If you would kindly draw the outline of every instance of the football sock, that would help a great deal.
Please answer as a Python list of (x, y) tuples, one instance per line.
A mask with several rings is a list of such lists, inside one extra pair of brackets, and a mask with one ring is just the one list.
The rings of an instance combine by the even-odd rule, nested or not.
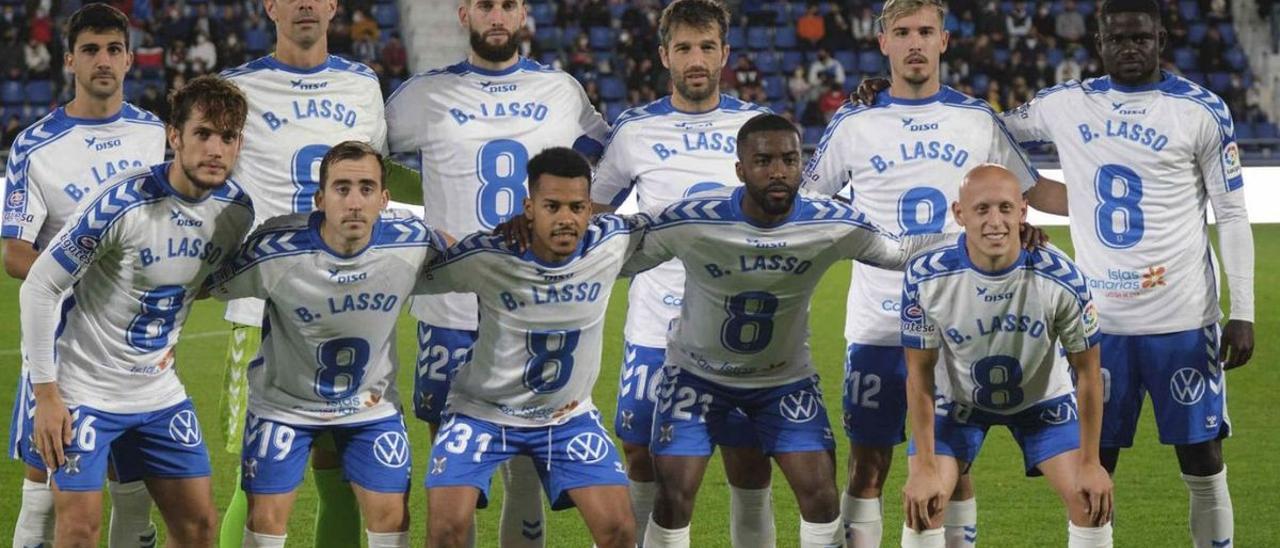
[(921, 532), (917, 532), (904, 523), (903, 527), (901, 544), (902, 548), (945, 548), (945, 537), (943, 528), (927, 529)]
[(55, 520), (53, 497), (51, 488), (43, 482), (35, 482), (24, 478), (22, 490), (21, 505), (14, 531), (13, 548), (21, 548), (27, 546), (47, 545), (52, 546), (54, 536)]
[(643, 545), (646, 548), (689, 548), (690, 544), (690, 526), (686, 526), (678, 529), (666, 529), (655, 523), (650, 515), (644, 538)]
[(843, 546), (844, 540), (842, 529), (842, 520), (838, 518), (830, 522), (824, 523), (812, 523), (802, 519), (800, 523), (800, 548), (838, 548)]
[(976, 498), (959, 501), (949, 501), (944, 514), (944, 534), (947, 548), (968, 548), (976, 545), (977, 537), (977, 511)]
[(287, 535), (271, 535), (252, 532), (247, 527), (243, 529), (243, 548), (282, 548), (285, 546)]
[(637, 526), (636, 538), (643, 540), (656, 494), (656, 483), (651, 481), (647, 482), (630, 480), (629, 492), (631, 500), (634, 519)]
[(1194, 476), (1183, 474), (1182, 478), (1188, 488), (1190, 495), (1190, 530), (1195, 547), (1229, 546), (1233, 536), (1233, 509), (1227, 482), (1227, 473), (1225, 465), (1219, 473), (1209, 476)]
[(243, 545), (243, 534), (247, 526), (247, 496), (241, 488), (240, 481), (242, 470), (237, 465), (235, 477), (235, 485), (232, 498), (222, 517), (219, 538), (219, 548), (236, 548)]
[(504, 493), (500, 523), (500, 544), (505, 548), (542, 548), (545, 536), (540, 477), (531, 458), (527, 456), (518, 456), (506, 462), (502, 467)]
[(1069, 522), (1068, 531), (1068, 548), (1111, 548), (1113, 544), (1112, 539), (1112, 527), (1110, 523), (1104, 525), (1099, 527), (1082, 527)]
[(109, 480), (108, 487), (112, 506), (111, 510), (108, 536), (110, 547), (153, 547), (156, 543), (156, 529), (150, 518), (152, 500), (143, 480), (124, 483)]
[(318, 497), (314, 539), (317, 546), (359, 546), (362, 529), (358, 504), (349, 484), (343, 480), (341, 468), (313, 470)]
[(743, 489), (730, 485), (731, 541), (733, 546), (753, 547), (773, 547), (776, 543), (776, 535), (771, 500), (771, 488), (755, 489)]
[(407, 531), (401, 532), (379, 533), (366, 530), (367, 544), (368, 548), (409, 548), (409, 534)]
[(877, 498), (867, 499), (854, 497), (846, 492), (842, 498), (841, 512), (843, 525), (845, 529), (845, 545), (850, 548), (876, 548), (880, 546), (883, 533), (882, 499)]

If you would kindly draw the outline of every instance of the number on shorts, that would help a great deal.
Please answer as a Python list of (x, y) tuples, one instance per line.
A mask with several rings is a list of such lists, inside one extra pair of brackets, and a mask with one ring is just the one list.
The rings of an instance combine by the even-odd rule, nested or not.
[(131, 347), (143, 352), (150, 352), (163, 349), (168, 345), (170, 332), (177, 326), (177, 317), (184, 304), (186, 288), (176, 285), (165, 285), (143, 293), (141, 297), (141, 310), (131, 321), (126, 334), (126, 340)]
[(76, 409), (72, 414), (72, 420), (74, 425), (73, 437), (79, 450), (84, 451), (93, 451), (96, 446), (96, 429), (92, 426), (98, 417), (90, 415), (86, 415), (81, 418), (80, 409)]
[(1008, 356), (990, 356), (980, 360), (973, 365), (972, 374), (976, 387), (974, 391), (974, 400), (981, 406), (997, 410), (1010, 409), (1022, 403), (1024, 396), (1021, 386), (1023, 375), (1022, 367), (1015, 357)]
[(370, 345), (364, 338), (333, 338), (317, 347), (317, 360), (319, 367), (316, 373), (315, 391), (319, 396), (328, 400), (340, 400), (355, 394), (361, 383), (370, 355)]
[(259, 459), (266, 459), (270, 450), (274, 449), (275, 453), (272, 459), (276, 461), (283, 461), (289, 454), (296, 436), (296, 432), (291, 426), (265, 421), (259, 421), (256, 427), (250, 435), (246, 445), (251, 445), (256, 441), (258, 445), (256, 454)]
[(444, 445), (445, 450), (451, 453), (459, 455), (463, 454), (467, 447), (473, 432), (472, 428), (467, 424), (463, 423), (458, 423), (452, 427), (451, 432), (455, 437)]
[(535, 393), (544, 394), (558, 391), (568, 383), (574, 366), (574, 352), (579, 342), (580, 330), (554, 330), (539, 332), (528, 332), (526, 339), (526, 348), (531, 357), (526, 361), (523, 379), (524, 385)]
[(699, 395), (693, 388), (685, 386), (678, 389), (675, 396), (676, 400), (672, 413), (673, 418), (680, 420), (689, 420), (693, 418), (693, 414), (689, 411), (695, 404), (699, 404), (701, 408), (700, 413), (698, 418), (698, 422), (705, 423), (709, 408), (714, 398), (709, 394), (703, 394)]
[(473, 455), (473, 462), (480, 463), (484, 453), (486, 453), (492, 440), (493, 436), (487, 433), (483, 433), (476, 437), (477, 447)]
[(1134, 246), (1143, 238), (1145, 223), (1140, 204), (1143, 197), (1143, 180), (1132, 168), (1115, 164), (1107, 164), (1100, 167), (1095, 177), (1096, 196), (1099, 202), (1095, 210), (1096, 232), (1101, 242), (1108, 247), (1119, 249), (1126, 249)]
[(746, 354), (759, 352), (765, 349), (771, 341), (773, 328), (773, 317), (778, 307), (778, 298), (771, 293), (760, 291), (747, 291), (726, 299), (725, 308), (729, 316), (722, 325), (721, 334), (721, 341), (724, 347), (734, 352)]
[(530, 156), (524, 145), (517, 141), (509, 139), (497, 139), (487, 143), (480, 148), (477, 154), (477, 172), (479, 177), (480, 187), (477, 197), (477, 212), (480, 224), (487, 229), (493, 228), (520, 211), (528, 190), (524, 187), (527, 176), (526, 165)]
[[(451, 357), (448, 348), (442, 345), (432, 345), (427, 350), (426, 376), (429, 380), (436, 381), (446, 381), (448, 377), (446, 370), (451, 361)], [(468, 348), (460, 348), (454, 350), (452, 354), (452, 361), (458, 363), (466, 359), (467, 353), (471, 350)], [(419, 374), (421, 377), (421, 370)]]
[(876, 374), (870, 374), (862, 375), (862, 371), (854, 371), (849, 375), (847, 388), (850, 401), (854, 404), (869, 409), (879, 409), (880, 404), (875, 398), (881, 390), (881, 377)]

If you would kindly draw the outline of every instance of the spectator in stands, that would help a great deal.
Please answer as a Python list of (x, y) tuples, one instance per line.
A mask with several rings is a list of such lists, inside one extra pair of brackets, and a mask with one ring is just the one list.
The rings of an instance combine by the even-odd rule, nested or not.
[(1217, 23), (1230, 21), (1230, 17), (1226, 0), (1210, 0), (1206, 17), (1210, 23)]
[(595, 109), (595, 110), (603, 115), (605, 111), (605, 107), (603, 99), (601, 96), (597, 80), (592, 79), (585, 82), (584, 86), (584, 90), (589, 102)]
[(1051, 12), (1052, 4), (1049, 2), (1038, 2), (1036, 8), (1032, 21), (1035, 32), (1042, 36), (1053, 36), (1055, 33), (1055, 22), (1053, 14)]
[(18, 13), (13, 5), (7, 4), (0, 8), (0, 32), (5, 32), (11, 29), (16, 30), (23, 28), (25, 26), (19, 17)]
[(819, 11), (818, 2), (811, 1), (807, 5), (805, 13), (796, 20), (796, 35), (798, 39), (798, 43), (804, 50), (812, 50), (818, 48), (826, 33), (825, 22)]
[(190, 65), (187, 59), (187, 48), (184, 40), (175, 40), (168, 49), (165, 62), (166, 76), (170, 81), (169, 89), (174, 89), (177, 87), (174, 82), (177, 82), (176, 77), (183, 76), (183, 83), (189, 75)]
[(205, 2), (195, 5), (196, 13), (192, 21), (191, 30), (196, 33), (202, 32), (207, 36), (213, 36), (215, 31), (217, 30), (211, 22), (208, 9), (210, 8)]
[(1004, 101), (1002, 97), (1000, 84), (998, 79), (992, 79), (989, 82), (984, 98), (992, 109), (1001, 113), (1004, 109)]
[(603, 0), (587, 0), (583, 8), (581, 24), (583, 28), (598, 27), (608, 27), (612, 26), (612, 18), (608, 7)]
[(387, 42), (384, 46), (381, 53), (381, 60), (387, 76), (391, 78), (405, 78), (408, 76), (407, 71), (407, 52), (402, 42), (398, 32), (392, 32)]
[(1242, 76), (1238, 73), (1232, 73), (1227, 88), (1220, 91), (1230, 111), (1238, 118), (1244, 116), (1247, 111), (1246, 101), (1248, 93)]
[(973, 19), (973, 13), (970, 11), (963, 11), (959, 16), (956, 30), (951, 33), (952, 41), (968, 40), (974, 38), (976, 31), (976, 25)]
[(812, 91), (813, 87), (808, 80), (805, 69), (797, 65), (787, 81), (789, 97), (793, 101), (800, 103), (806, 103), (812, 100)]
[(840, 108), (844, 101), (846, 95), (841, 86), (830, 80), (831, 79), (825, 76), (824, 91), (820, 96), (818, 100), (818, 107), (822, 115), (823, 125), (829, 122), (835, 113)]
[(6, 150), (10, 150), (17, 135), (24, 129), (20, 117), (16, 114), (8, 116), (3, 128), (0, 131), (0, 147)]
[(7, 28), (2, 31), (2, 36), (0, 36), (0, 75), (9, 75), (12, 69), (16, 69), (20, 72), (25, 64), (25, 60), (24, 49), (18, 38), (18, 29), (14, 28)]
[(1251, 122), (1261, 122), (1266, 120), (1266, 116), (1262, 108), (1263, 94), (1264, 92), (1263, 85), (1260, 79), (1256, 79), (1248, 89), (1245, 96), (1245, 107), (1244, 116), (1246, 121)]
[(217, 69), (217, 53), (214, 45), (207, 35), (202, 32), (198, 32), (195, 36), (195, 41), (191, 48), (187, 50), (187, 61), (192, 71), (197, 75), (205, 74), (213, 72)]
[(580, 33), (574, 41), (573, 45), (568, 54), (568, 64), (567, 71), (576, 76), (580, 74), (593, 73), (595, 69), (593, 54), (589, 46), (589, 37), (584, 33)]
[(1031, 100), (1035, 94), (1035, 90), (1031, 88), (1025, 78), (1019, 76), (1014, 78), (1005, 102), (1006, 108), (1014, 108)]
[(1046, 53), (1042, 52), (1036, 54), (1033, 68), (1034, 78), (1027, 81), (1036, 89), (1043, 89), (1053, 85), (1055, 82), (1055, 67), (1050, 66)]
[(1067, 52), (1063, 59), (1058, 65), (1055, 70), (1054, 83), (1059, 84), (1069, 81), (1080, 81), (1082, 67), (1075, 59), (1073, 53), (1075, 48)]
[(808, 70), (808, 77), (811, 84), (816, 87), (822, 85), (824, 77), (829, 78), (836, 85), (843, 86), (846, 77), (844, 68), (840, 62), (832, 57), (825, 49), (819, 49), (814, 60), (811, 63)]
[(858, 15), (852, 22), (852, 34), (859, 49), (874, 47), (877, 40), (877, 29), (876, 18), (870, 6), (864, 4), (860, 10)]
[(352, 48), (352, 53), (356, 59), (365, 64), (370, 65), (374, 63), (377, 57), (377, 43), (375, 39), (371, 39), (366, 36), (354, 41)]
[(35, 12), (29, 23), (27, 31), (29, 38), (43, 45), (49, 45), (53, 39), (54, 27), (53, 22), (46, 7), (39, 7)]
[(1078, 42), (1085, 36), (1086, 28), (1085, 18), (1077, 9), (1076, 0), (1066, 0), (1063, 6), (1063, 10), (1055, 17), (1054, 33), (1060, 38), (1068, 42)]
[(1026, 2), (1020, 1), (1014, 4), (1013, 10), (1004, 17), (1005, 24), (1005, 28), (1009, 41), (1009, 47), (1012, 48), (1016, 47), (1022, 38), (1026, 37), (1031, 32), (1033, 27), (1031, 14), (1027, 11)]
[(761, 80), (761, 76), (757, 67), (750, 57), (746, 55), (737, 57), (737, 61), (730, 71), (724, 71), (731, 73), (732, 82), (731, 89), (741, 90), (753, 86), (759, 85)]
[(167, 99), (155, 85), (148, 84), (145, 87), (137, 103), (139, 107), (156, 115), (162, 120), (167, 120), (169, 112), (168, 103)]
[(50, 78), (50, 73), (51, 55), (44, 43), (42, 43), (33, 36), (29, 38), (23, 52), (23, 56), (28, 76), (32, 78)]
[(820, 46), (830, 51), (840, 51), (851, 50), (855, 48), (854, 39), (850, 25), (848, 21), (840, 10), (834, 9), (824, 17), (825, 34)]
[(1224, 55), (1227, 49), (1224, 39), (1216, 26), (1210, 26), (1203, 40), (1196, 46), (1199, 53), (1199, 69), (1205, 72), (1216, 72), (1225, 70)]
[(1000, 13), (997, 0), (987, 0), (983, 6), (981, 12), (975, 19), (977, 22), (977, 27), (976, 34), (979, 38), (986, 37), (993, 41), (1002, 41), (1007, 34), (1005, 20), (1005, 16)]
[(134, 52), (134, 67), (143, 71), (151, 71), (162, 72), (164, 68), (164, 49), (155, 44), (154, 39), (150, 33), (142, 33), (141, 45)]
[(351, 41), (355, 44), (363, 40), (375, 42), (380, 38), (380, 32), (377, 22), (362, 9), (358, 9), (353, 12), (350, 30)]
[(232, 32), (226, 36), (226, 38), (219, 43), (218, 57), (224, 67), (237, 67), (247, 62), (247, 57), (244, 44), (236, 33)]

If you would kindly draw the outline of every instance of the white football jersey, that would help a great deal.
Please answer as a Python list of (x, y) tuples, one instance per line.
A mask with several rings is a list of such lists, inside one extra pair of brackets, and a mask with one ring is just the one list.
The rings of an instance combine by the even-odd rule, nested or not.
[[(738, 131), (746, 121), (768, 110), (723, 94), (716, 109), (705, 113), (685, 113), (674, 108), (669, 96), (642, 107), (629, 110), (622, 114), (611, 131), (592, 183), (592, 202), (620, 206), (634, 187), (640, 211), (653, 211), (696, 193), (722, 187), (741, 185), (736, 173)], [(661, 348), (666, 346), (667, 332), (679, 314), (684, 285), (684, 271), (679, 262), (674, 260), (635, 276), (630, 286), (624, 337), (632, 344)]]
[(850, 206), (836, 201), (798, 196), (789, 219), (772, 227), (757, 226), (740, 209), (745, 187), (730, 189), (714, 190), (674, 203), (654, 218), (646, 233), (642, 249), (625, 268), (627, 272), (638, 271), (677, 257), (686, 269), (685, 290), (680, 316), (668, 339), (666, 361), (699, 376), (727, 386), (747, 388), (777, 387), (815, 374), (808, 347), (809, 305), (813, 292), (826, 270), (837, 260), (852, 259), (898, 269), (910, 258), (910, 249), (940, 240), (941, 236), (912, 237), (901, 242), (885, 235)]
[(5, 172), (6, 187), (2, 236), (30, 242), (42, 251), (75, 210), (82, 199), (95, 193), (98, 187), (122, 173), (163, 162), (166, 148), (164, 124), (156, 116), (125, 102), (117, 115), (102, 119), (83, 119), (69, 116), (61, 106), (17, 135), (9, 155)]
[[(333, 145), (349, 140), (364, 141), (380, 152), (386, 150), (386, 129), (380, 83), (373, 70), (362, 64), (331, 55), (323, 65), (310, 69), (300, 69), (287, 65), (268, 55), (222, 73), (223, 77), (238, 85), (247, 98), (249, 110), (243, 136), (243, 146), (232, 176), (253, 199), (259, 223), (277, 216), (313, 210), (313, 194), (318, 187), (320, 161)], [(262, 300), (251, 299), (229, 302), (225, 317), (229, 322), (258, 326), (263, 318)]]
[(445, 249), (441, 236), (407, 211), (385, 212), (374, 226), (370, 244), (352, 257), (340, 256), (327, 247), (319, 232), (325, 214), (318, 211), (273, 218), (250, 236), (236, 261), (224, 267), (210, 279), (211, 295), (221, 300), (249, 297), (267, 299), (267, 317), (259, 354), (248, 366), (249, 409), (254, 415), (290, 424), (338, 424), (364, 422), (395, 415), (401, 403), (397, 389), (396, 318), (427, 264)]
[[(523, 58), (504, 71), (488, 71), (464, 62), (410, 78), (391, 97), (386, 105), (391, 153), (413, 153), (420, 157), (425, 218), (434, 226), (451, 234), (460, 235), (491, 229), (522, 210), (527, 191), (526, 164), (531, 157), (553, 146), (571, 146), (590, 157), (598, 157), (608, 128), (577, 81), (568, 74)], [(453, 329), (475, 330), (477, 326), (475, 295), (458, 294), (415, 298), (410, 312), (427, 324)]]
[(643, 236), (644, 216), (625, 218), (605, 214), (592, 219), (576, 254), (563, 262), (551, 265), (536, 258), (531, 251), (515, 252), (502, 237), (477, 232), (452, 246), (441, 260), (430, 266), (421, 286), (427, 293), (456, 292), (475, 293), (479, 300), (481, 322), (468, 364), (456, 370), (446, 404), (446, 413), (460, 413), (500, 424), (522, 427), (556, 425), (595, 408), (590, 396), (599, 373), (605, 315), (614, 282), (627, 259), (636, 251)]
[[(1068, 192), (1072, 238), (1078, 264), (1088, 278), (1108, 334), (1135, 335), (1167, 333), (1200, 328), (1221, 319), (1217, 289), (1217, 270), (1207, 231), (1206, 202), (1243, 201), (1241, 166), (1231, 117), (1222, 99), (1182, 77), (1167, 75), (1161, 82), (1137, 89), (1116, 85), (1107, 77), (1067, 83), (1042, 91), (1034, 100), (1004, 115), (1007, 126), (1020, 142), (1053, 142), (1058, 151)], [(1247, 308), (1252, 311), (1251, 292)]]
[[(988, 162), (1003, 165), (1018, 177), (1024, 192), (1035, 185), (1038, 175), (987, 103), (944, 86), (935, 96), (917, 100), (897, 99), (882, 91), (873, 106), (846, 104), (831, 120), (804, 173), (804, 189), (827, 197), (846, 189), (856, 210), (864, 213), (871, 222), (896, 235), (952, 233), (962, 230), (949, 213), (964, 177), (972, 168)], [(845, 337), (848, 343), (899, 347), (898, 318), (902, 284), (902, 273), (855, 263), (847, 299)]]
[(187, 397), (176, 372), (174, 348), (204, 279), (234, 255), (253, 222), (253, 209), (247, 194), (231, 180), (197, 202), (177, 194), (167, 182), (168, 163), (142, 169), (102, 188), (92, 200), (86, 200), (37, 260), (23, 288), (21, 305), (23, 341), (33, 383), (56, 381), (68, 406), (83, 405), (111, 413), (143, 413), (176, 405)]
[(1053, 247), (1023, 250), (1015, 263), (1001, 272), (985, 272), (971, 264), (963, 235), (914, 258), (907, 269), (902, 297), (901, 344), (910, 348), (939, 349), (939, 361), (947, 377), (935, 380), (941, 391), (960, 403), (995, 413), (1013, 414), (1047, 400), (1073, 392), (1067, 359), (1058, 349), (1058, 342), (1068, 353), (1080, 353), (1100, 342), (1098, 314), (1083, 275), (1063, 252)]

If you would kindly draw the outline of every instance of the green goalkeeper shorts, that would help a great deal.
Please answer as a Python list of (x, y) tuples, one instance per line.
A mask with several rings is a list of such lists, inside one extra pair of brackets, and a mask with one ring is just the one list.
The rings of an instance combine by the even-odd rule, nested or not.
[(249, 362), (257, 356), (261, 339), (261, 328), (247, 325), (233, 323), (229, 341), (224, 376), (224, 390), (221, 395), (221, 417), (226, 441), (225, 448), (229, 452), (237, 455), (241, 453), (245, 418), (248, 396), (247, 370)]

